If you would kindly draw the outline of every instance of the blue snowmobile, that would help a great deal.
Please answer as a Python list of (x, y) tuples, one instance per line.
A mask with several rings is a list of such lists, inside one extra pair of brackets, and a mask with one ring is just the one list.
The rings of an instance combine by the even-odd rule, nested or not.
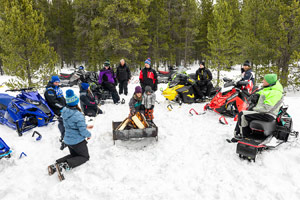
[(0, 124), (3, 124), (17, 131), (18, 135), (21, 136), (25, 132), (33, 128), (43, 126), (48, 124), (48, 123), (53, 121), (54, 114), (44, 99), (40, 95), (37, 91), (29, 91), (34, 88), (21, 88), (23, 89), (11, 90), (6, 91), (21, 91), (21, 94), (19, 94), (15, 97), (8, 95), (9, 94), (0, 93)]
[(11, 156), (10, 154), (13, 152), (11, 151), (9, 146), (5, 143), (1, 137), (0, 138), (0, 159), (4, 158), (2, 157), (10, 158)]

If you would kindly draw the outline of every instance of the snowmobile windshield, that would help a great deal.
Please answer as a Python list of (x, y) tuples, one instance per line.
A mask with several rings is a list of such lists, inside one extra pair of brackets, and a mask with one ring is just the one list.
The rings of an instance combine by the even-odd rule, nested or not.
[(186, 84), (188, 79), (188, 75), (182, 73), (178, 74), (180, 73), (177, 73), (173, 75), (172, 80), (169, 84), (169, 87), (173, 87), (180, 84), (184, 85)]

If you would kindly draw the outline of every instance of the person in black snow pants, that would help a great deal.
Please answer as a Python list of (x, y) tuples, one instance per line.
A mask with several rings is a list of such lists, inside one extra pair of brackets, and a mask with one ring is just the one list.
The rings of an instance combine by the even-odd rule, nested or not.
[(89, 84), (87, 83), (81, 83), (80, 94), (80, 100), (81, 108), (85, 116), (94, 117), (98, 114), (102, 114), (103, 113), (101, 109), (98, 106), (98, 102), (92, 92), (89, 88)]
[(201, 62), (199, 68), (196, 72), (196, 84), (194, 88), (195, 88), (197, 95), (197, 97), (201, 100), (203, 100), (205, 96), (210, 96), (212, 88), (213, 88), (213, 84), (211, 83), (212, 79), (212, 75), (211, 71), (207, 68), (205, 66), (205, 62)]
[(63, 95), (63, 92), (59, 86), (60, 82), (60, 80), (58, 76), (52, 76), (51, 80), (48, 83), (46, 87), (46, 90), (44, 94), (45, 99), (50, 108), (51, 108), (57, 117), (58, 119), (58, 127), (60, 131), (61, 135), (61, 139), (60, 137), (61, 146), (60, 148), (62, 151), (65, 147), (65, 145), (63, 141), (65, 130), (61, 116), (61, 111), (66, 105), (66, 101)]
[(126, 64), (124, 59), (122, 59), (121, 58), (120, 63), (118, 67), (117, 66), (116, 77), (119, 83), (119, 94), (122, 95), (124, 90), (124, 93), (127, 97), (128, 91), (128, 83), (131, 78), (131, 73), (129, 68)]
[(143, 94), (145, 90), (146, 85), (147, 86), (150, 86), (153, 91), (157, 91), (157, 74), (155, 70), (151, 68), (151, 60), (149, 57), (145, 62), (145, 68), (140, 71), (140, 75), (139, 78), (142, 89)]
[(55, 164), (48, 166), (48, 172), (50, 176), (55, 173), (57, 169), (61, 170), (68, 170), (79, 166), (89, 160), (90, 156), (88, 151), (86, 138), (90, 140), (91, 134), (87, 129), (94, 128), (91, 126), (87, 126), (85, 122), (85, 118), (81, 111), (82, 110), (78, 107), (79, 99), (75, 94), (73, 90), (70, 89), (66, 91), (66, 98), (67, 106), (63, 108), (62, 112), (62, 116), (64, 123), (65, 129), (65, 133), (64, 140), (69, 150), (70, 154), (61, 158), (57, 160)]

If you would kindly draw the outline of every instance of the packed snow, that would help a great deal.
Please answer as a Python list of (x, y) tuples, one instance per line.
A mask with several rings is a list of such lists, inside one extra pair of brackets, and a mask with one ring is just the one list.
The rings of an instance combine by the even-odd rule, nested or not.
[[(236, 144), (229, 144), (224, 140), (232, 137), (235, 124), (234, 119), (227, 118), (229, 125), (223, 125), (218, 122), (219, 115), (208, 111), (204, 115), (190, 116), (188, 112), (192, 107), (199, 112), (203, 111), (204, 104), (185, 104), (181, 106), (174, 103), (172, 112), (167, 109), (168, 102), (157, 90), (157, 103), (154, 110), (154, 121), (158, 127), (158, 142), (153, 137), (140, 140), (116, 141), (116, 145), (113, 144), (112, 135), (112, 121), (121, 121), (129, 115), (128, 102), (139, 79), (135, 76), (129, 85), (129, 96), (120, 96), (126, 100), (125, 104), (114, 105), (110, 99), (100, 107), (105, 113), (96, 117), (95, 125), (92, 131), (92, 136), (88, 143), (90, 158), (88, 162), (72, 170), (65, 173), (66, 180), (59, 182), (57, 175), (48, 176), (47, 166), (54, 163), (57, 159), (69, 153), (67, 147), (61, 152), (59, 138), (60, 134), (56, 122), (43, 127), (33, 129), (43, 134), (40, 142), (31, 137), (33, 130), (27, 132), (21, 137), (13, 130), (0, 124), (0, 136), (13, 150), (12, 157), (8, 159), (4, 158), (0, 160), (0, 175), (1, 179), (0, 200), (53, 199), (107, 199), (111, 200), (118, 199), (156, 199), (170, 200), (179, 199), (226, 199), (249, 200), (262, 199), (269, 200), (280, 199), (296, 200), (300, 199), (300, 145), (298, 141), (285, 143), (275, 150), (266, 151), (259, 155), (255, 163), (240, 159), (236, 153)], [(300, 130), (300, 103), (300, 93), (292, 93), (285, 96), (285, 104), (289, 105), (289, 112), (293, 118), (295, 130)], [(232, 78), (238, 78), (239, 66), (235, 71), (222, 73), (221, 77), (228, 76)], [(73, 86), (74, 91), (79, 95), (79, 89)], [(166, 84), (162, 84), (157, 88), (166, 88)], [(23, 151), (27, 156), (18, 157)], [(6, 78), (0, 76), (0, 84)], [(0, 92), (5, 92), (6, 87), (2, 87)], [(196, 72), (195, 66), (190, 70)], [(8, 92), (12, 95), (16, 95), (17, 93)], [(64, 91), (70, 88), (63, 88)]]

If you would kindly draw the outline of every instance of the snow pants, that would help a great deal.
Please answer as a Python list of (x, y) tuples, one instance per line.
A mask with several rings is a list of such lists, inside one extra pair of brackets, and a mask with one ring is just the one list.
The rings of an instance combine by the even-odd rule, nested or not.
[(246, 137), (250, 135), (252, 131), (249, 126), (250, 122), (254, 120), (256, 120), (268, 122), (274, 121), (275, 119), (273, 116), (266, 113), (261, 113), (254, 111), (243, 111), (238, 114), (238, 120), (235, 129), (236, 134), (240, 134), (241, 136)]
[(108, 82), (104, 82), (103, 84), (104, 88), (110, 91), (112, 95), (113, 102), (116, 103), (121, 100), (120, 99), (120, 98), (116, 89), (116, 86), (113, 84)]
[(67, 162), (70, 168), (74, 168), (84, 163), (89, 160), (90, 157), (89, 154), (87, 146), (87, 141), (85, 140), (75, 145), (67, 145), (69, 149), (70, 153), (70, 154), (55, 161), (58, 163)]
[(124, 90), (124, 94), (127, 95), (128, 93), (128, 80), (121, 80), (123, 81), (119, 81), (119, 93), (120, 95), (123, 94), (123, 90)]
[(145, 109), (145, 116), (147, 120), (153, 120), (154, 119), (153, 112), (155, 110), (151, 109)]

